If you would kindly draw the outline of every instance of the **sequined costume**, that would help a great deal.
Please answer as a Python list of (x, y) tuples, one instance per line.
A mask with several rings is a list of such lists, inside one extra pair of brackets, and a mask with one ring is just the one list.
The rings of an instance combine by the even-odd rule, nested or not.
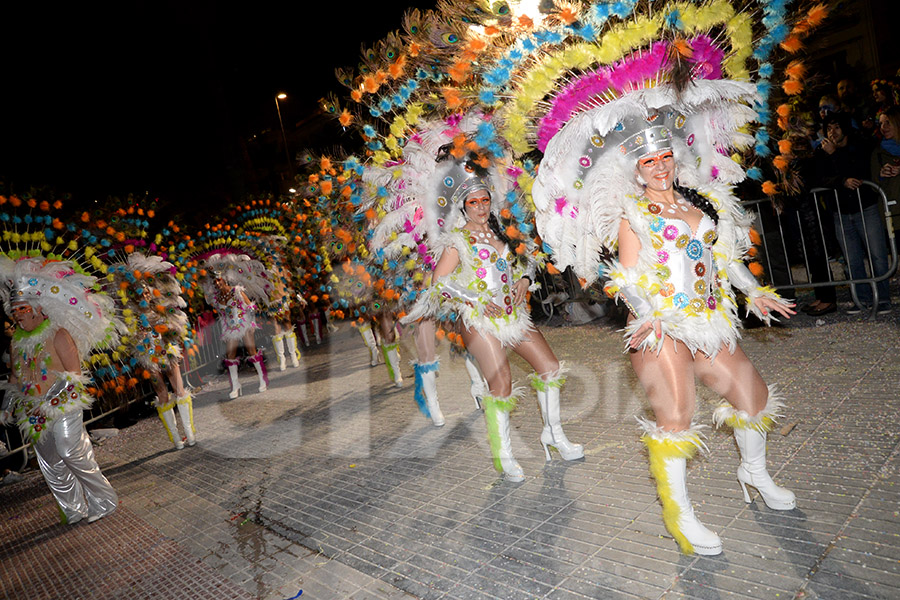
[[(435, 283), (420, 296), (413, 308), (403, 322), (413, 321), (425, 317), (444, 318), (452, 312), (461, 316), (466, 327), (496, 337), (506, 347), (521, 342), (526, 331), (534, 329), (527, 309), (514, 305), (511, 286), (523, 276), (533, 277), (533, 266), (519, 267), (515, 256), (507, 247), (500, 253), (491, 244), (479, 242), (475, 235), (460, 228), (440, 237), (437, 245), (439, 254), (451, 247), (457, 250), (461, 262), (450, 275)], [(492, 318), (484, 315), (484, 307), (492, 301), (506, 313), (502, 317)]]
[[(735, 198), (723, 189), (714, 191), (709, 185), (700, 192), (716, 207), (719, 220), (718, 226), (704, 213), (695, 232), (677, 213), (680, 208), (673, 208), (674, 215), (661, 205), (637, 196), (628, 196), (619, 213), (609, 218), (626, 220), (641, 241), (640, 264), (627, 270), (616, 261), (608, 262), (610, 282), (605, 286), (606, 292), (623, 300), (636, 318), (626, 327), (626, 345), (632, 335), (644, 322), (657, 319), (661, 321), (663, 333), (685, 344), (692, 353), (699, 350), (713, 358), (723, 346), (733, 353), (739, 336), (737, 306), (733, 288), (737, 286), (749, 299), (765, 296), (777, 298), (773, 290), (759, 285), (740, 259), (749, 247), (748, 218), (739, 207)], [(653, 347), (656, 338), (652, 336), (645, 340), (645, 347)]]
[(221, 326), (221, 336), (224, 341), (241, 341), (246, 333), (259, 328), (255, 318), (256, 307), (255, 302), (245, 303), (243, 293), (244, 287), (235, 285), (230, 291), (223, 294), (217, 290), (210, 298), (211, 303), (218, 313)]

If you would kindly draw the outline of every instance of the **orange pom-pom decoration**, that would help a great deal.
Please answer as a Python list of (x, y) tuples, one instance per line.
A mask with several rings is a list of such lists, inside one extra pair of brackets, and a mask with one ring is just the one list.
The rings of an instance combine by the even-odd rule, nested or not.
[(788, 52), (793, 54), (797, 52), (803, 48), (803, 44), (799, 37), (792, 35), (787, 38), (780, 44), (781, 48)]
[(772, 162), (776, 169), (782, 171), (786, 171), (789, 165), (789, 160), (783, 155), (779, 155), (774, 158)]
[(765, 195), (769, 196), (773, 196), (777, 194), (778, 190), (777, 185), (770, 181), (765, 181), (762, 185), (762, 191)]
[(163, 334), (167, 332), (169, 330), (167, 325), (163, 324), (159, 324), (155, 326), (154, 325), (154, 330), (158, 333)]
[(558, 274), (561, 272), (551, 263), (547, 263), (546, 265), (546, 269), (548, 273), (552, 275)]
[(764, 270), (761, 264), (757, 262), (751, 262), (748, 266), (748, 268), (754, 276), (758, 278), (761, 277), (764, 272)]
[(778, 147), (780, 153), (786, 155), (790, 155), (792, 150), (792, 145), (791, 141), (786, 139), (778, 140)]
[(782, 86), (785, 93), (789, 95), (795, 95), (799, 94), (803, 91), (804, 87), (800, 81), (791, 79), (784, 82)]
[(776, 111), (779, 116), (786, 118), (791, 114), (792, 109), (791, 105), (787, 104), (782, 104), (777, 107)]
[(446, 335), (446, 333), (442, 328), (438, 328), (435, 333), (435, 337), (439, 340), (443, 340)]
[(752, 244), (756, 245), (760, 245), (762, 243), (762, 239), (758, 231), (754, 228), (749, 228), (749, 236)]

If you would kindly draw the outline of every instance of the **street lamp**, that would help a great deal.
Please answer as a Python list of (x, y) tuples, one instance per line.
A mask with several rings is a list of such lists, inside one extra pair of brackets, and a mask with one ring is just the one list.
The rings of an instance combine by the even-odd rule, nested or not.
[(278, 115), (284, 145), (284, 149), (292, 183), (294, 178), (292, 162), (290, 158), (286, 136), (280, 109), (280, 105), (279, 100), (283, 100), (287, 98), (286, 93), (280, 92), (275, 97), (276, 110)]

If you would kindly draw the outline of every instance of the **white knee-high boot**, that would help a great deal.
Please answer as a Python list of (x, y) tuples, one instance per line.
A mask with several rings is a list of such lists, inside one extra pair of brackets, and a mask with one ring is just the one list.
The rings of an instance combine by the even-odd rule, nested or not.
[(304, 346), (309, 347), (310, 345), (306, 327), (308, 321), (303, 321), (298, 324), (302, 342)]
[(316, 344), (321, 344), (322, 341), (321, 336), (321, 323), (318, 315), (312, 319), (312, 323), (314, 335), (315, 336)]
[(240, 363), (240, 359), (229, 359), (225, 358), (224, 363), (228, 370), (231, 386), (232, 388), (229, 394), (229, 398), (233, 399), (237, 398), (241, 395), (242, 391), (241, 385), (238, 376), (238, 368)]
[(419, 408), (425, 416), (431, 418), (435, 427), (441, 427), (446, 423), (439, 405), (436, 384), (436, 378), (439, 367), (439, 362), (437, 359), (429, 363), (413, 362), (415, 377), (415, 384), (414, 397)]
[(297, 338), (295, 333), (291, 331), (284, 336), (286, 342), (287, 354), (291, 361), (292, 367), (300, 367), (299, 358), (300, 354), (297, 345)]
[(379, 354), (378, 345), (376, 341), (374, 333), (370, 324), (363, 324), (358, 327), (358, 330), (364, 341), (369, 351), (370, 359), (370, 366), (376, 366), (379, 362)]
[(562, 366), (556, 372), (551, 374), (545, 379), (536, 373), (531, 375), (531, 385), (536, 390), (544, 424), (541, 436), (541, 442), (545, 451), (546, 460), (550, 462), (551, 458), (549, 447), (555, 447), (564, 460), (576, 460), (584, 457), (583, 445), (570, 442), (563, 431), (561, 424), (560, 409), (560, 389), (565, 382)]
[(471, 381), (470, 393), (472, 396), (478, 409), (482, 409), (482, 399), (484, 395), (488, 393), (488, 387), (473, 358), (467, 351), (465, 357), (465, 366)]
[(178, 433), (175, 415), (173, 409), (175, 402), (170, 398), (169, 402), (164, 405), (160, 404), (158, 396), (154, 402), (158, 415), (164, 426), (170, 440), (176, 449), (183, 449), (184, 445), (180, 436)]
[(685, 431), (673, 432), (662, 430), (654, 422), (638, 419), (644, 433), (641, 438), (648, 450), (650, 465), (650, 472), (656, 481), (658, 494), (663, 508), (663, 521), (667, 529), (673, 536), (684, 554), (719, 555), (722, 551), (721, 539), (716, 534), (705, 527), (696, 517), (686, 487), (686, 459), (693, 457), (698, 448), (706, 448), (700, 437), (700, 427), (695, 425)]
[(396, 387), (402, 387), (403, 381), (399, 368), (400, 364), (399, 345), (399, 341), (392, 344), (383, 344), (382, 349), (389, 375), (393, 381)]
[(781, 416), (780, 411), (785, 405), (770, 386), (767, 404), (757, 415), (751, 416), (744, 411), (735, 410), (730, 404), (724, 403), (714, 411), (713, 419), (717, 426), (724, 424), (731, 426), (741, 455), (741, 463), (737, 470), (737, 477), (743, 492), (745, 502), (750, 503), (751, 499), (746, 486), (751, 486), (758, 491), (769, 508), (775, 510), (790, 510), (796, 508), (796, 497), (793, 492), (777, 485), (768, 473), (766, 466), (766, 450), (767, 434), (774, 426), (776, 419)]
[(279, 361), (279, 370), (283, 372), (286, 368), (286, 365), (284, 349), (284, 340), (285, 336), (283, 334), (279, 334), (272, 337), (273, 349)]
[(495, 469), (502, 474), (505, 479), (512, 482), (520, 482), (525, 480), (524, 472), (513, 455), (511, 446), (509, 414), (515, 407), (517, 400), (516, 395), (512, 394), (510, 396), (502, 397), (487, 395), (483, 397), (484, 412), (488, 436)]
[(263, 355), (262, 350), (258, 350), (254, 356), (248, 358), (247, 362), (253, 364), (258, 374), (259, 380), (259, 393), (267, 391), (269, 381)]
[(191, 394), (185, 391), (184, 395), (177, 397), (175, 401), (181, 420), (188, 446), (194, 446), (196, 442), (195, 437), (195, 431), (192, 408), (192, 399)]

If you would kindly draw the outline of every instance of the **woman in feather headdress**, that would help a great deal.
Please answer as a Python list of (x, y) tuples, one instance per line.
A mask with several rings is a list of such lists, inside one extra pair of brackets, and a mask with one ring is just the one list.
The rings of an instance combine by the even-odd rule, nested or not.
[[(769, 388), (737, 344), (738, 307), (734, 289), (747, 296), (747, 308), (768, 324), (775, 314), (790, 317), (793, 305), (759, 283), (743, 261), (750, 254), (749, 215), (745, 214), (730, 188), (747, 176), (760, 177), (759, 168), (744, 170), (736, 151), (753, 147), (758, 157), (768, 156), (768, 98), (777, 71), (769, 61), (778, 47), (796, 53), (801, 40), (824, 15), (816, 6), (790, 27), (784, 2), (757, 3), (720, 1), (694, 4), (671, 2), (596, 4), (583, 14), (569, 14), (569, 21), (585, 27), (539, 38), (548, 58), (527, 74), (509, 68), (493, 71), (483, 97), (513, 77), (523, 82), (506, 114), (506, 138), (521, 152), (535, 146), (544, 154), (533, 189), (538, 228), (558, 268), (572, 267), (586, 285), (605, 275), (607, 293), (625, 302), (631, 314), (625, 332), (626, 349), (657, 420), (639, 419), (667, 526), (684, 553), (719, 554), (722, 541), (696, 519), (686, 489), (686, 460), (703, 448), (700, 425), (694, 423), (695, 376), (727, 400), (714, 413), (715, 423), (731, 425), (742, 456), (737, 478), (749, 503), (748, 485), (757, 489), (768, 507), (784, 511), (796, 507), (795, 494), (775, 484), (766, 469), (766, 438), (784, 405), (773, 387)], [(785, 94), (802, 90), (802, 66), (786, 68)], [(529, 138), (527, 125), (534, 116), (535, 137)], [(756, 82), (749, 79), (751, 64), (756, 63)], [(752, 121), (762, 124), (752, 137)], [(754, 26), (762, 34), (754, 42)]]
[(560, 389), (565, 381), (562, 366), (540, 332), (533, 327), (525, 303), (534, 275), (534, 264), (527, 255), (519, 256), (513, 253), (513, 244), (499, 225), (497, 218), (504, 193), (511, 185), (495, 166), (484, 167), (480, 157), (467, 153), (459, 160), (442, 153), (437, 162), (445, 162), (434, 204), (441, 216), (438, 220), (443, 232), (431, 245), (438, 259), (430, 288), (422, 293), (405, 320), (412, 321), (428, 316), (440, 318), (452, 314), (460, 320), (462, 340), (487, 380), (489, 391), (482, 399), (494, 466), (509, 481), (524, 481), (524, 472), (513, 455), (509, 433), (509, 413), (515, 407), (520, 391), (513, 388), (507, 348), (512, 349), (535, 369), (530, 381), (537, 392), (544, 423), (540, 440), (550, 461), (549, 447), (555, 447), (566, 461), (584, 457), (582, 445), (569, 442), (562, 429), (559, 406)]
[[(170, 439), (176, 449), (182, 449), (184, 444), (178, 432), (174, 409), (178, 409), (187, 443), (190, 447), (196, 443), (191, 394), (184, 389), (180, 366), (183, 350), (191, 345), (188, 319), (183, 310), (187, 305), (181, 295), (181, 286), (173, 274), (175, 266), (158, 256), (148, 256), (140, 252), (131, 252), (125, 262), (110, 265), (108, 271), (116, 286), (130, 334), (129, 348), (139, 363), (149, 375), (157, 395), (154, 405)], [(163, 373), (173, 388), (174, 398), (170, 397)]]
[(228, 396), (233, 399), (241, 396), (242, 388), (238, 375), (239, 360), (236, 355), (239, 345), (243, 343), (248, 362), (254, 365), (259, 378), (259, 393), (267, 391), (269, 381), (262, 351), (256, 348), (254, 331), (259, 328), (255, 315), (258, 303), (264, 305), (268, 303), (271, 284), (267, 276), (265, 267), (258, 261), (245, 254), (229, 253), (216, 253), (205, 259), (207, 276), (201, 279), (201, 285), (207, 302), (216, 309), (221, 329), (221, 335), (226, 344), (226, 357), (224, 362), (228, 370), (232, 388)]

